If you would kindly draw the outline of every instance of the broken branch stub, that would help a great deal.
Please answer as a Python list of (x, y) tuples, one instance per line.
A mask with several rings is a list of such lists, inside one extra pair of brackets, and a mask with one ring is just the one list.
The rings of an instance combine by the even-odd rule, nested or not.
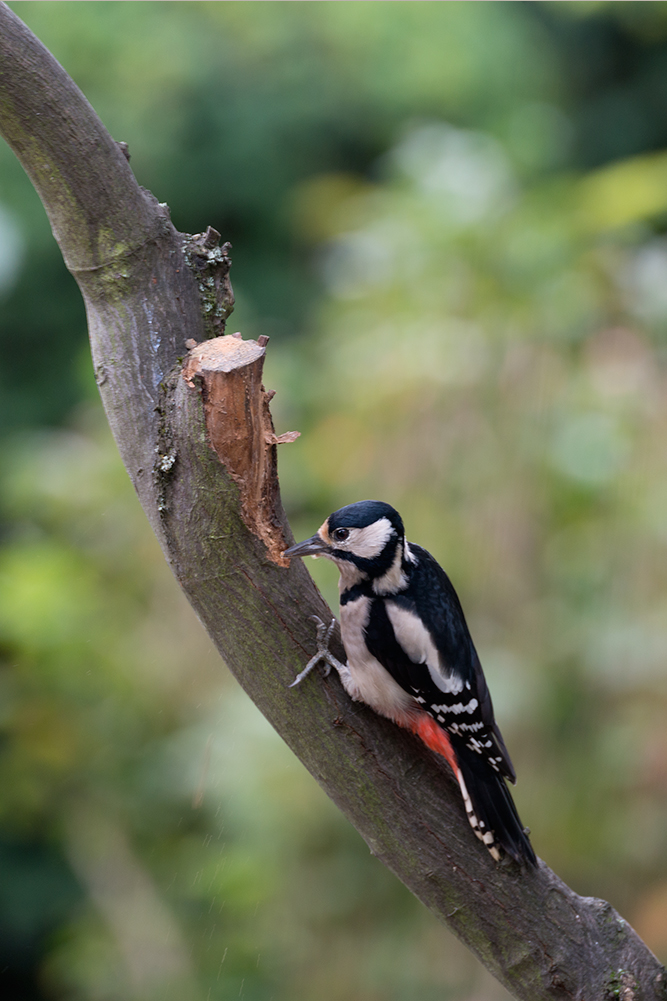
[(269, 407), (270, 395), (261, 384), (266, 346), (253, 340), (243, 340), (237, 335), (227, 335), (197, 344), (192, 348), (183, 366), (182, 377), (191, 390), (200, 389), (203, 397), (206, 431), (209, 443), (239, 488), (241, 503), (241, 515), (246, 526), (265, 543), (270, 560), (281, 566), (290, 566), (282, 554), (288, 544), (283, 533), (277, 469), (276, 444), (294, 441), (299, 435), (299, 431), (276, 436)]

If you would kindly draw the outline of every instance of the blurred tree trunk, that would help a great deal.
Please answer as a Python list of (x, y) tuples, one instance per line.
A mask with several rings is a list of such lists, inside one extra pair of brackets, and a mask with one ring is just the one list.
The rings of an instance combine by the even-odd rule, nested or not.
[[(300, 560), (289, 566), (280, 553), (293, 540), (279, 499), (276, 466), (276, 439), (261, 378), (266, 344), (222, 335), (233, 304), (227, 250), (213, 230), (194, 238), (175, 231), (166, 208), (135, 182), (124, 147), (112, 139), (80, 91), (35, 37), (3, 3), (0, 7), (0, 129), (39, 192), (66, 263), (79, 284), (86, 306), (95, 371), (108, 418), (129, 474), (173, 572), (224, 659), (246, 691), (379, 857), (480, 959), (517, 998), (652, 1001), (666, 997), (665, 970), (625, 921), (606, 902), (577, 896), (542, 863), (537, 872), (506, 862), (497, 866), (470, 831), (455, 782), (446, 767), (411, 736), (347, 698), (334, 674), (327, 680), (316, 674), (295, 691), (287, 687), (315, 649), (311, 614), (331, 615)], [(338, 637), (333, 652), (343, 655)]]

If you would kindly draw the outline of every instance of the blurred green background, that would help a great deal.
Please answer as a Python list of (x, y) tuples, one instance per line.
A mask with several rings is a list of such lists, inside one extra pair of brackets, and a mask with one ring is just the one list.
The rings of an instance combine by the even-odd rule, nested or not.
[[(80, 85), (116, 139), (128, 142), (137, 179), (170, 205), (176, 227), (193, 233), (212, 225), (234, 244), (232, 275), (238, 303), (229, 330), (272, 335), (266, 372), (278, 432), (299, 428), (303, 437), (280, 451), (282, 492), (297, 538), (311, 533), (333, 508), (367, 496), (388, 500), (403, 513), (410, 539), (428, 547), (448, 570), (462, 597), (519, 777), (515, 798), (538, 853), (580, 893), (611, 900), (665, 962), (667, 947), (667, 12), (666, 3), (170, 3), (11, 3)], [(0, 168), (0, 990), (5, 1001), (431, 1001), (501, 1001), (507, 994), (375, 859), (229, 677), (168, 573), (110, 440), (94, 387), (80, 296), (61, 259), (39, 201), (9, 150), (1, 146)], [(336, 571), (319, 561), (311, 566), (331, 603), (336, 601)]]

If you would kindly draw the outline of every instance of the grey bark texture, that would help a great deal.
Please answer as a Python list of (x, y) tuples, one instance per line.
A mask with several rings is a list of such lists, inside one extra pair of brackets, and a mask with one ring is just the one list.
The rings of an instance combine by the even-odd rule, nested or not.
[[(85, 301), (96, 376), (108, 418), (132, 482), (174, 574), (230, 669), (262, 712), (366, 840), (371, 850), (468, 946), (516, 998), (534, 1001), (553, 999), (656, 1001), (667, 997), (665, 970), (633, 930), (605, 901), (577, 896), (542, 862), (536, 872), (508, 861), (496, 865), (468, 827), (458, 789), (447, 767), (407, 733), (348, 699), (333, 673), (327, 680), (316, 671), (296, 690), (287, 687), (314, 651), (313, 613), (325, 618), (331, 614), (299, 559), (289, 566), (279, 553), (293, 540), (280, 503), (276, 474), (276, 439), (260, 377), (266, 345), (233, 337), (207, 338), (221, 333), (232, 304), (227, 247), (219, 247), (214, 230), (193, 239), (174, 230), (167, 208), (138, 186), (121, 145), (113, 141), (80, 91), (50, 54), (5, 4), (0, 4), (0, 132), (15, 151), (41, 197), (66, 263), (78, 282)], [(344, 657), (338, 636), (332, 651)]]

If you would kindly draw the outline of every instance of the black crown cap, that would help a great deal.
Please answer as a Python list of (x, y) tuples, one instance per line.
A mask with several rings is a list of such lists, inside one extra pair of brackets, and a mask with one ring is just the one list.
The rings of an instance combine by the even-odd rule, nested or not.
[(332, 513), (328, 520), (329, 532), (339, 527), (354, 528), (364, 528), (373, 524), (383, 518), (387, 519), (401, 538), (404, 534), (404, 526), (400, 515), (392, 506), (384, 502), (372, 500), (364, 500), (346, 506)]

